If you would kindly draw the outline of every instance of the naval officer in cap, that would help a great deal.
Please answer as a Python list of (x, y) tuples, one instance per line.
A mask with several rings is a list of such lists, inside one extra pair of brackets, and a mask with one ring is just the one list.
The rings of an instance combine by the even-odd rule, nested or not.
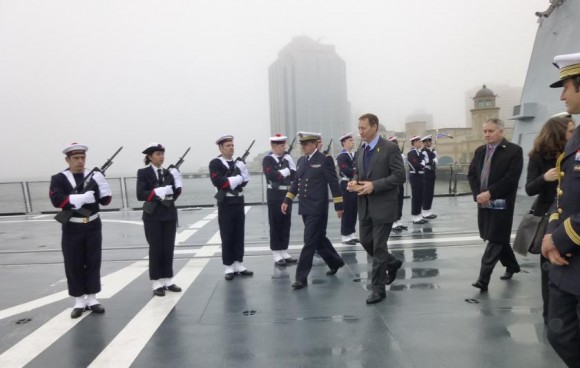
[(409, 179), (411, 187), (412, 205), (411, 212), (413, 224), (424, 224), (429, 222), (421, 216), (421, 211), (423, 200), (423, 177), (426, 163), (425, 158), (421, 151), (422, 146), (421, 137), (419, 136), (412, 136), (410, 140), (412, 147), (407, 155), (407, 159), (409, 170)]
[(49, 196), (53, 205), (65, 211), (83, 208), (90, 212), (89, 217), (83, 217), (75, 211), (68, 221), (62, 225), (62, 248), (69, 295), (73, 297), (75, 301), (71, 314), (71, 318), (79, 318), (85, 310), (90, 310), (96, 313), (102, 313), (106, 311), (95, 297), (101, 290), (100, 274), (102, 245), (101, 221), (99, 215), (99, 205), (108, 205), (112, 198), (112, 192), (108, 183), (103, 174), (97, 169), (90, 175), (90, 171), (85, 168), (87, 146), (79, 143), (74, 143), (64, 148), (65, 159), (69, 168), (51, 177)]
[(254, 274), (243, 265), (244, 249), (245, 218), (243, 189), (249, 181), (249, 172), (244, 162), (240, 159), (234, 159), (234, 137), (230, 135), (225, 135), (215, 140), (221, 155), (209, 161), (209, 169), (211, 182), (217, 189), (216, 199), (218, 200), (218, 221), (222, 245), (222, 261), (225, 267), (225, 279), (229, 281), (234, 279), (234, 275), (249, 276)]
[[(580, 195), (580, 127), (577, 127), (556, 164), (558, 175), (558, 184), (556, 201), (551, 210), (547, 230), (542, 245), (542, 255), (552, 263), (549, 270), (550, 288), (550, 295), (548, 313), (548, 339), (558, 354), (569, 367), (580, 367), (580, 203), (578, 199)], [(580, 53), (555, 56), (554, 63), (560, 70), (560, 79), (551, 85), (552, 88), (563, 87), (560, 99), (565, 102), (568, 114), (580, 114)]]
[(436, 168), (438, 161), (437, 152), (432, 148), (432, 135), (427, 135), (421, 139), (423, 146), (422, 153), (424, 157), (425, 164), (423, 176), (423, 188), (422, 209), (421, 216), (426, 219), (434, 219), (438, 216), (431, 212), (431, 209), (434, 196), (436, 173)]
[(182, 186), (182, 178), (180, 172), (175, 168), (168, 169), (163, 168), (165, 147), (158, 143), (151, 143), (143, 150), (145, 167), (138, 170), (136, 192), (138, 201), (144, 201), (142, 220), (147, 241), (149, 245), (149, 275), (152, 282), (153, 295), (161, 297), (165, 295), (165, 291), (181, 292), (181, 288), (174, 283), (173, 261), (178, 217), (174, 202), (181, 194)]
[[(407, 230), (408, 228), (402, 221), (404, 197), (405, 186), (404, 183), (399, 186), (398, 209), (398, 214), (397, 221), (393, 223), (392, 231), (398, 231)], [(389, 136), (388, 140), (398, 145), (398, 138), (395, 136)], [(401, 150), (401, 156), (405, 166), (407, 158)]]
[(288, 213), (284, 215), (281, 211), (281, 205), (290, 186), (296, 175), (296, 165), (293, 159), (286, 151), (286, 143), (287, 137), (280, 134), (277, 134), (270, 138), (270, 142), (272, 151), (264, 157), (262, 162), (263, 172), (266, 178), (267, 184), (267, 197), (268, 213), (270, 232), (270, 247), (272, 251), (275, 264), (279, 266), (283, 266), (298, 262), (287, 252), (289, 243), (291, 223), (291, 207), (288, 208)]
[(357, 193), (347, 191), (347, 183), (352, 180), (355, 173), (353, 148), (355, 143), (352, 133), (347, 133), (340, 137), (340, 141), (343, 148), (336, 158), (340, 179), (340, 187), (343, 199), (344, 212), (341, 221), (341, 228), (342, 244), (355, 245), (358, 241), (355, 232), (357, 217)]
[(299, 203), (299, 214), (303, 217), (304, 227), (304, 245), (299, 258), (295, 281), (291, 286), (295, 289), (300, 289), (307, 286), (307, 277), (311, 269), (314, 255), (316, 250), (329, 267), (328, 275), (333, 275), (345, 264), (326, 235), (326, 231), (328, 219), (328, 188), (330, 187), (336, 212), (339, 218), (343, 215), (343, 202), (336, 172), (333, 162), (323, 155), (317, 148), (318, 142), (321, 138), (319, 133), (301, 132), (298, 135), (303, 154), (298, 160), (297, 165), (296, 179), (292, 184), (281, 207), (282, 212), (289, 215), (288, 210), (292, 201), (296, 196), (300, 196)]

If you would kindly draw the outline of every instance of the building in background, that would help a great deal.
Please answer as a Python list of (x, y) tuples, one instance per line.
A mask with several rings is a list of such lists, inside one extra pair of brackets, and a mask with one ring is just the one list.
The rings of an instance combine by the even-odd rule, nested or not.
[[(333, 45), (323, 44), (306, 36), (293, 37), (291, 42), (280, 51), (277, 60), (269, 66), (270, 127), (272, 135), (281, 132), (291, 137), (299, 131), (321, 132), (325, 145), (333, 138), (333, 154), (336, 155), (340, 150), (339, 137), (349, 130), (350, 105), (347, 99), (346, 68), (344, 60), (336, 53)], [(297, 148), (292, 155), (300, 153)]]

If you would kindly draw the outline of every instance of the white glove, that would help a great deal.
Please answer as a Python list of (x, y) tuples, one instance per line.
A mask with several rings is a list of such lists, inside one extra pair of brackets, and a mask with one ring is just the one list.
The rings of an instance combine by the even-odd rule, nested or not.
[(240, 171), (241, 175), (243, 179), (243, 182), (248, 182), (249, 180), (249, 172), (244, 162), (240, 161), (237, 161), (236, 163), (236, 167), (238, 167)]
[(286, 169), (279, 170), (279, 173), (284, 177), (286, 177), (290, 175), (290, 169), (288, 168), (284, 168)]
[(429, 156), (427, 152), (428, 151), (424, 151), (422, 152), (426, 162), (430, 161), (429, 160)]
[(240, 175), (235, 175), (237, 176), (228, 177), (229, 185), (230, 183), (230, 188), (233, 189), (242, 184), (243, 182), (243, 177)]
[(173, 192), (172, 187), (168, 185), (168, 186), (159, 187), (154, 189), (155, 195), (162, 199), (165, 199), (166, 196), (173, 194)]
[(183, 180), (181, 174), (178, 169), (174, 168), (171, 168), (169, 171), (173, 177), (175, 186), (177, 188), (182, 188), (183, 184)]
[(104, 176), (101, 172), (95, 172), (92, 177), (95, 182), (97, 183), (99, 190), (100, 196), (101, 198), (112, 195), (112, 191), (107, 181)]
[(284, 157), (284, 158), (289, 164), (289, 168), (292, 170), (296, 171), (296, 165), (292, 158), (289, 154), (285, 154)]
[(88, 204), (95, 203), (94, 191), (88, 191), (82, 194), (73, 194), (69, 195), (69, 201), (73, 206), (74, 209), (78, 209), (82, 207), (84, 204)]

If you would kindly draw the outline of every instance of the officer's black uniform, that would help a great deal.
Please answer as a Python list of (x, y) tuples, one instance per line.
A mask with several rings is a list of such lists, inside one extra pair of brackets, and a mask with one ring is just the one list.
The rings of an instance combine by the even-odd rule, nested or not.
[(243, 262), (244, 250), (244, 237), (245, 219), (243, 189), (247, 183), (246, 181), (234, 188), (231, 188), (228, 178), (240, 174), (239, 170), (235, 165), (234, 161), (226, 161), (222, 156), (212, 159), (209, 165), (210, 176), (212, 183), (217, 189), (227, 191), (222, 202), (218, 202), (218, 221), (222, 243), (222, 261), (225, 266), (230, 266), (237, 262)]
[(341, 221), (341, 236), (348, 236), (354, 234), (357, 218), (357, 193), (348, 191), (347, 188), (348, 182), (352, 180), (355, 172), (354, 163), (354, 156), (348, 151), (343, 149), (337, 157), (337, 165), (339, 169), (340, 188), (343, 199), (344, 212)]
[[(270, 247), (272, 251), (288, 250), (291, 224), (291, 206), (288, 210), (288, 212), (285, 216), (281, 211), (281, 205), (290, 186), (296, 175), (296, 171), (290, 168), (289, 162), (292, 158), (288, 155), (279, 157), (272, 153), (265, 156), (262, 163), (264, 173), (267, 183), (267, 198), (268, 212), (270, 231)], [(279, 171), (288, 168), (291, 174), (285, 177)]]
[(437, 157), (435, 152), (428, 148), (423, 148), (422, 152), (425, 159), (425, 165), (423, 175), (423, 187), (422, 210), (428, 213), (431, 209), (434, 196), (436, 174), (436, 166), (437, 164), (436, 159)]
[[(101, 221), (99, 215), (99, 205), (109, 205), (112, 196), (101, 197), (98, 186), (91, 180), (80, 188), (79, 192), (83, 191), (85, 185), (90, 185), (95, 194), (95, 198), (99, 203), (85, 204), (81, 207), (90, 211), (90, 216), (85, 218), (74, 212), (70, 221), (62, 225), (62, 248), (69, 295), (75, 297), (91, 294), (96, 294), (101, 291), (100, 274), (102, 245)], [(73, 181), (75, 187), (84, 180), (89, 171), (85, 169), (85, 173), (73, 174), (68, 169), (51, 177), (50, 190), (49, 194), (51, 201), (54, 206), (63, 210), (70, 210), (74, 209), (69, 200), (69, 195), (74, 193)]]
[(292, 184), (283, 203), (289, 204), (299, 194), (299, 214), (302, 215), (305, 227), (304, 232), (304, 246), (301, 252), (296, 272), (296, 281), (306, 285), (308, 275), (311, 269), (315, 250), (319, 253), (331, 270), (336, 270), (343, 266), (344, 262), (326, 236), (326, 231), (328, 219), (328, 187), (330, 187), (336, 211), (343, 209), (338, 180), (333, 161), (317, 150), (308, 159), (304, 156), (300, 157), (297, 164), (296, 180)]
[[(162, 169), (162, 179), (160, 179), (155, 166), (151, 165), (138, 170), (137, 175), (137, 187), (136, 191), (138, 201), (154, 202), (152, 214), (144, 210), (142, 217), (146, 238), (149, 245), (149, 275), (151, 280), (156, 280), (168, 278), (172, 278), (174, 274), (173, 269), (173, 263), (177, 223), (178, 217), (174, 202), (181, 193), (181, 188), (176, 188), (172, 174), (166, 169)], [(155, 195), (154, 189), (165, 185), (172, 185), (173, 195), (167, 197), (163, 200)]]
[(423, 189), (424, 161), (424, 157), (420, 151), (414, 148), (409, 151), (407, 156), (409, 169), (409, 178), (412, 194), (412, 203), (411, 214), (418, 217), (421, 213), (421, 209), (423, 201)]

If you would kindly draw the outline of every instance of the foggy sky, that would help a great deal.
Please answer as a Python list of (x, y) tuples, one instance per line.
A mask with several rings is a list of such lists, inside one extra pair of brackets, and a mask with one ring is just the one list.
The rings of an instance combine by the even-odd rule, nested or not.
[(534, 13), (548, 8), (549, 0), (436, 0), (374, 1), (267, 0), (189, 1), (113, 0), (109, 1), (47, 0), (0, 0), (0, 121), (2, 128), (2, 145), (9, 158), (0, 174), (0, 181), (44, 179), (66, 167), (61, 149), (70, 142), (83, 142), (89, 146), (88, 167), (99, 165), (121, 144), (125, 147), (109, 171), (108, 176), (131, 176), (143, 165), (141, 152), (151, 141), (167, 145), (166, 165), (173, 162), (189, 146), (193, 147), (181, 171), (195, 171), (217, 155), (216, 138), (224, 134), (234, 134), (238, 155), (253, 138), (257, 140), (250, 158), (268, 149), (269, 125), (268, 66), (276, 60), (278, 52), (296, 36), (305, 35), (325, 44), (332, 44), (346, 63), (348, 96), (351, 105), (353, 132), (359, 115), (373, 111), (389, 129), (402, 129), (405, 117), (418, 111), (433, 114), (435, 127), (465, 126), (465, 90), (487, 83), (523, 86), (538, 23)]

